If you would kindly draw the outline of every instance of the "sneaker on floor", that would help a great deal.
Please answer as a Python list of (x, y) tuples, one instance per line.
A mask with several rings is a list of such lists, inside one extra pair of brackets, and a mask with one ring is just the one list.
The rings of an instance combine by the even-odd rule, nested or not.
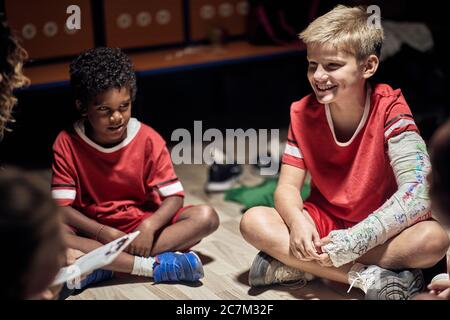
[(372, 288), (369, 289), (366, 295), (366, 299), (373, 300), (409, 300), (415, 295), (423, 291), (425, 284), (422, 272), (418, 268), (410, 271), (406, 270), (399, 273), (391, 272), (392, 274), (385, 273), (381, 278), (379, 283)]
[(358, 282), (361, 289), (366, 293), (365, 298), (367, 300), (408, 300), (423, 290), (425, 286), (423, 275), (421, 269), (405, 270), (400, 272), (396, 272), (378, 267), (378, 266), (373, 265), (368, 267), (363, 271), (349, 276), (349, 279), (353, 279), (352, 283)]
[(86, 278), (81, 281), (81, 289), (83, 289), (91, 285), (93, 285), (113, 278), (114, 274), (112, 271), (101, 269), (97, 269), (90, 274), (86, 276)]
[(235, 164), (220, 164), (214, 163), (209, 167), (208, 176), (208, 180), (205, 187), (205, 192), (220, 192), (228, 190), (232, 188), (242, 173), (242, 166)]
[(101, 269), (97, 269), (88, 275), (79, 283), (65, 283), (58, 295), (58, 300), (64, 300), (76, 293), (81, 291), (90, 286), (98, 283), (112, 279), (114, 276), (114, 272), (107, 270)]
[(153, 278), (155, 283), (164, 282), (174, 282), (183, 281), (194, 282), (204, 277), (204, 273), (202, 264), (199, 258), (193, 251), (185, 253), (171, 252), (163, 253), (155, 257), (155, 263), (153, 267)]
[(285, 265), (281, 262), (261, 251), (260, 251), (255, 258), (251, 266), (249, 274), (249, 285), (253, 287), (264, 286), (274, 284), (279, 284), (305, 286), (308, 280), (306, 273), (302, 271)]

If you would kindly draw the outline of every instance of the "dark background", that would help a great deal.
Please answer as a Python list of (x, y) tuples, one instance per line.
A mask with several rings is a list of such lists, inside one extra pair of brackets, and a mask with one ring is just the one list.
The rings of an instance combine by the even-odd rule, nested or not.
[[(202, 120), (204, 129), (211, 127), (222, 129), (251, 128), (286, 128), (289, 124), (289, 112), (290, 104), (311, 92), (306, 76), (306, 66), (305, 51), (297, 54), (288, 54), (266, 59), (243, 61), (227, 64), (215, 64), (205, 67), (179, 71), (155, 73), (150, 75), (138, 74), (138, 96), (133, 108), (134, 116), (156, 129), (169, 141), (172, 131), (178, 128), (193, 130), (193, 120)], [(299, 32), (307, 25), (312, 4), (317, 4), (316, 16), (325, 13), (337, 4), (376, 4), (380, 6), (383, 19), (423, 22), (427, 24), (432, 32), (435, 43), (434, 50), (423, 54), (405, 45), (399, 53), (383, 62), (374, 80), (390, 84), (394, 88), (401, 88), (412, 110), (423, 137), (427, 140), (438, 126), (449, 116), (450, 104), (447, 94), (449, 90), (450, 59), (446, 50), (446, 44), (450, 28), (446, 12), (441, 2), (435, 1), (416, 3), (409, 1), (275, 1), (274, 12), (284, 5), (288, 20)], [(51, 162), (51, 147), (56, 135), (76, 118), (72, 93), (66, 84), (51, 87), (39, 86), (21, 90), (16, 93), (19, 103), (15, 110), (16, 123), (10, 126), (14, 130), (6, 135), (0, 146), (0, 158), (3, 164), (11, 164), (32, 168), (47, 168)], [(93, 0), (95, 44), (101, 46), (105, 44), (102, 36), (103, 20), (101, 16), (101, 1)], [(57, 61), (69, 60), (74, 57), (63, 57), (51, 60), (32, 61), (31, 64), (48, 64)], [(139, 50), (163, 50), (163, 47), (127, 49), (127, 53)], [(231, 37), (229, 41), (245, 39), (253, 35), (245, 34), (239, 37)], [(188, 39), (183, 43), (173, 45), (182, 47), (190, 43)], [(0, 0), (0, 9), (5, 6)], [(262, 1), (250, 1), (254, 4)]]

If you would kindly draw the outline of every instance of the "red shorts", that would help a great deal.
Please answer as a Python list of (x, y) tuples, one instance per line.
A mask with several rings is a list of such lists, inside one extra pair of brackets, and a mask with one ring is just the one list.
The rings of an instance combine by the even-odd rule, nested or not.
[(315, 204), (308, 202), (304, 202), (304, 208), (309, 214), (313, 220), (316, 226), (316, 228), (319, 234), (320, 238), (326, 237), (331, 231), (341, 229), (347, 229), (355, 225), (357, 223), (353, 223), (340, 219), (329, 214), (319, 208)]

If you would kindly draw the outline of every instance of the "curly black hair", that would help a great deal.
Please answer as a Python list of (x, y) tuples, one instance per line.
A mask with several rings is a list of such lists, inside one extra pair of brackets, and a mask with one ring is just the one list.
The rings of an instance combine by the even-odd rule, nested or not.
[(113, 88), (119, 89), (124, 87), (129, 89), (132, 100), (134, 100), (137, 92), (136, 77), (132, 63), (128, 56), (122, 52), (119, 48), (113, 48), (99, 47), (87, 51), (83, 53), (70, 64), (70, 80), (71, 86), (75, 93), (75, 98), (80, 101), (83, 106), (87, 106), (99, 94)]

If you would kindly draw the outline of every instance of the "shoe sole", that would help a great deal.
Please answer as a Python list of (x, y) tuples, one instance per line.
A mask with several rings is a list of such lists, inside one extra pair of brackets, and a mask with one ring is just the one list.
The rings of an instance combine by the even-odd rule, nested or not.
[(410, 282), (399, 277), (393, 276), (388, 276), (381, 279), (380, 284), (381, 289), (377, 290), (369, 290), (366, 295), (366, 300), (407, 300), (411, 298), (422, 291), (424, 287), (424, 279), (421, 270), (414, 270), (412, 271), (404, 271), (412, 274), (413, 280)]

